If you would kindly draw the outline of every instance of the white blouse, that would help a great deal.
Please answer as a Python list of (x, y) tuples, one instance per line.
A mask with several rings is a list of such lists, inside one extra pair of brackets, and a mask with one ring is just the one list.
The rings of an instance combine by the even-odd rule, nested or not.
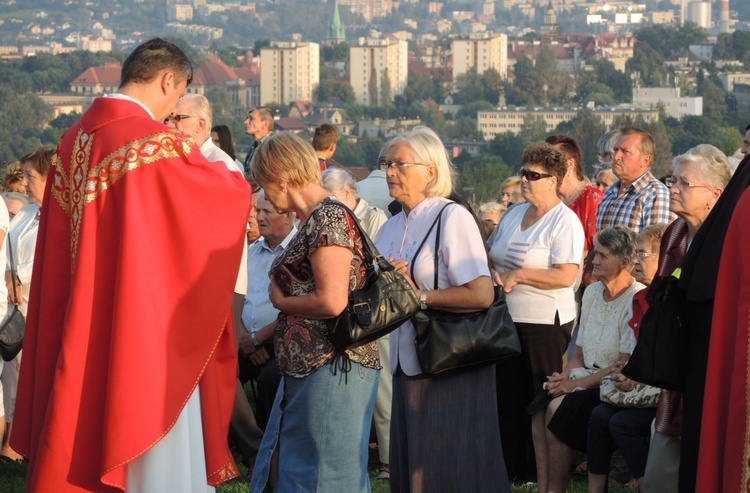
[[(373, 243), (384, 257), (409, 261), (409, 274), (414, 260), (414, 281), (420, 289), (434, 290), (434, 256), (436, 228), (431, 233), (415, 261), (414, 254), (436, 218), (441, 208), (451, 201), (438, 197), (430, 197), (422, 201), (406, 216), (403, 211), (392, 217), (382, 226)], [(489, 268), (481, 234), (472, 215), (459, 204), (451, 204), (443, 211), (438, 262), (438, 289), (463, 285), (482, 276), (489, 276)], [(412, 376), (421, 373), (415, 347), (416, 332), (412, 323), (408, 320), (391, 334), (391, 370), (395, 371), (399, 364), (406, 375)]]
[[(28, 305), (31, 282), (39, 223), (38, 213), (40, 209), (37, 205), (31, 204), (21, 208), (11, 222), (8, 234), (11, 242), (17, 275), (23, 287), (23, 304), (18, 307), (25, 316)], [(7, 260), (6, 270), (10, 270), (9, 256), (6, 256)]]

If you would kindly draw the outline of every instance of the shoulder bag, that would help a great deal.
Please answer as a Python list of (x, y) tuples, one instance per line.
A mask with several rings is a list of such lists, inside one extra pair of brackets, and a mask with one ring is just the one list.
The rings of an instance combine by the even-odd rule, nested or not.
[[(363, 288), (351, 290), (347, 306), (339, 316), (329, 319), (328, 324), (331, 340), (336, 350), (340, 352), (370, 342), (390, 333), (416, 313), (419, 309), (419, 300), (413, 288), (402, 274), (396, 272), (392, 264), (381, 255), (361, 225), (355, 214), (344, 204), (337, 201), (336, 205), (342, 207), (352, 218), (360, 233), (364, 249), (366, 272), (366, 278)], [(378, 270), (374, 269), (377, 262)]]
[(644, 384), (638, 383), (631, 391), (624, 391), (617, 388), (616, 383), (609, 374), (601, 379), (600, 388), (600, 400), (617, 407), (634, 408), (652, 408), (657, 406), (658, 401), (661, 391), (659, 388)]
[[(519, 355), (521, 351), (519, 336), (506, 304), (505, 295), (502, 286), (495, 286), (494, 291), (494, 302), (488, 309), (470, 313), (457, 313), (434, 309), (421, 310), (413, 319), (417, 335), (415, 342), (417, 356), (424, 375), (442, 375), (473, 367), (492, 364), (500, 360)], [(442, 213), (448, 204), (439, 211), (438, 216), (418, 248), (411, 263), (411, 274), (413, 279), (413, 271), (416, 258), (433, 229), (437, 225), (434, 255), (434, 278), (433, 289), (438, 290), (438, 255), (440, 244)]]
[[(11, 313), (0, 326), (0, 355), (4, 361), (12, 361), (22, 349), (25, 330), (25, 320), (24, 316), (16, 304), (12, 304)], [(16, 289), (16, 271), (14, 261), (12, 248), (9, 235), (7, 237), (11, 267), (11, 281), (15, 301), (18, 301)]]
[(644, 315), (637, 344), (628, 362), (622, 369), (622, 373), (632, 380), (665, 389), (680, 391), (684, 389), (685, 377), (687, 370), (687, 337), (684, 325), (685, 309), (685, 292), (677, 286), (679, 279), (673, 276), (662, 276), (656, 278), (649, 289), (650, 308)]

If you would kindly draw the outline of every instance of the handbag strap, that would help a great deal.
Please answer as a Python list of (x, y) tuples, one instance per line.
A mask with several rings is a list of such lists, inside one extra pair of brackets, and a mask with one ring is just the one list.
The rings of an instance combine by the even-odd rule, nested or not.
[(11, 276), (12, 282), (13, 298), (17, 303), (18, 301), (16, 289), (16, 272), (13, 254), (12, 245), (10, 238), (9, 231), (6, 237), (8, 244), (10, 260), (11, 268)]
[(378, 250), (367, 233), (366, 233), (357, 217), (353, 211), (341, 201), (335, 200), (336, 201), (331, 201), (331, 203), (344, 209), (353, 220), (361, 235), (366, 263), (366, 268), (368, 272), (374, 270), (374, 263), (377, 262), (381, 271), (389, 271), (394, 270), (393, 265), (385, 259), (385, 258)]
[(438, 266), (438, 254), (440, 230), (441, 229), (440, 225), (442, 221), (442, 214), (446, 207), (456, 202), (450, 201), (441, 208), (437, 216), (431, 225), (417, 249), (410, 263), (410, 275), (413, 281), (415, 279), (414, 274), (414, 268), (415, 262), (418, 256), (430, 235), (433, 229), (437, 226), (438, 228), (436, 232), (436, 245), (434, 259), (435, 257), (434, 280), (434, 289), (437, 290), (438, 278), (437, 270)]

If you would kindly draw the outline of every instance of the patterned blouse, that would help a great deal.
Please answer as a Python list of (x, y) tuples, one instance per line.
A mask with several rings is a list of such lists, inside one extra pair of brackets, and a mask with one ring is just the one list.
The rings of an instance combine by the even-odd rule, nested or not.
[[(350, 215), (331, 198), (325, 198), (315, 209), (285, 250), (274, 263), (271, 270), (278, 285), (286, 296), (300, 296), (314, 292), (316, 288), (310, 257), (317, 248), (336, 245), (344, 246), (353, 252), (349, 284), (349, 290), (361, 287), (365, 279), (364, 251), (360, 233)], [(329, 337), (327, 320), (288, 315), (281, 312), (278, 317), (274, 335), (274, 347), (280, 371), (289, 376), (300, 378), (313, 373), (333, 359), (335, 351)], [(375, 341), (346, 351), (351, 360), (369, 368), (380, 369), (378, 348)]]
[(585, 251), (591, 251), (593, 248), (593, 238), (597, 231), (597, 209), (602, 199), (604, 193), (597, 188), (588, 184), (575, 200), (569, 205), (570, 209), (574, 211), (580, 220), (583, 226), (585, 237)]

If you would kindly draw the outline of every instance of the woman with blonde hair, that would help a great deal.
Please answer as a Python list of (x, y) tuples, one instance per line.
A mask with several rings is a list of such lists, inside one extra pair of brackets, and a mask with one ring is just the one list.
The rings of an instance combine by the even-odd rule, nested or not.
[(250, 491), (299, 492), (333, 491), (370, 492), (367, 470), (369, 434), (380, 368), (377, 345), (373, 342), (346, 351), (346, 358), (336, 353), (329, 335), (327, 320), (339, 315), (347, 305), (350, 291), (361, 287), (365, 280), (364, 249), (361, 234), (352, 217), (322, 185), (318, 160), (310, 144), (294, 134), (284, 132), (269, 137), (258, 146), (252, 158), (252, 177), (264, 189), (265, 197), (279, 213), (294, 212), (300, 221), (299, 231), (271, 267), (270, 301), (280, 312), (270, 335), (264, 328), (256, 333), (259, 345), (272, 337), (278, 364), (282, 377), (254, 470)]

